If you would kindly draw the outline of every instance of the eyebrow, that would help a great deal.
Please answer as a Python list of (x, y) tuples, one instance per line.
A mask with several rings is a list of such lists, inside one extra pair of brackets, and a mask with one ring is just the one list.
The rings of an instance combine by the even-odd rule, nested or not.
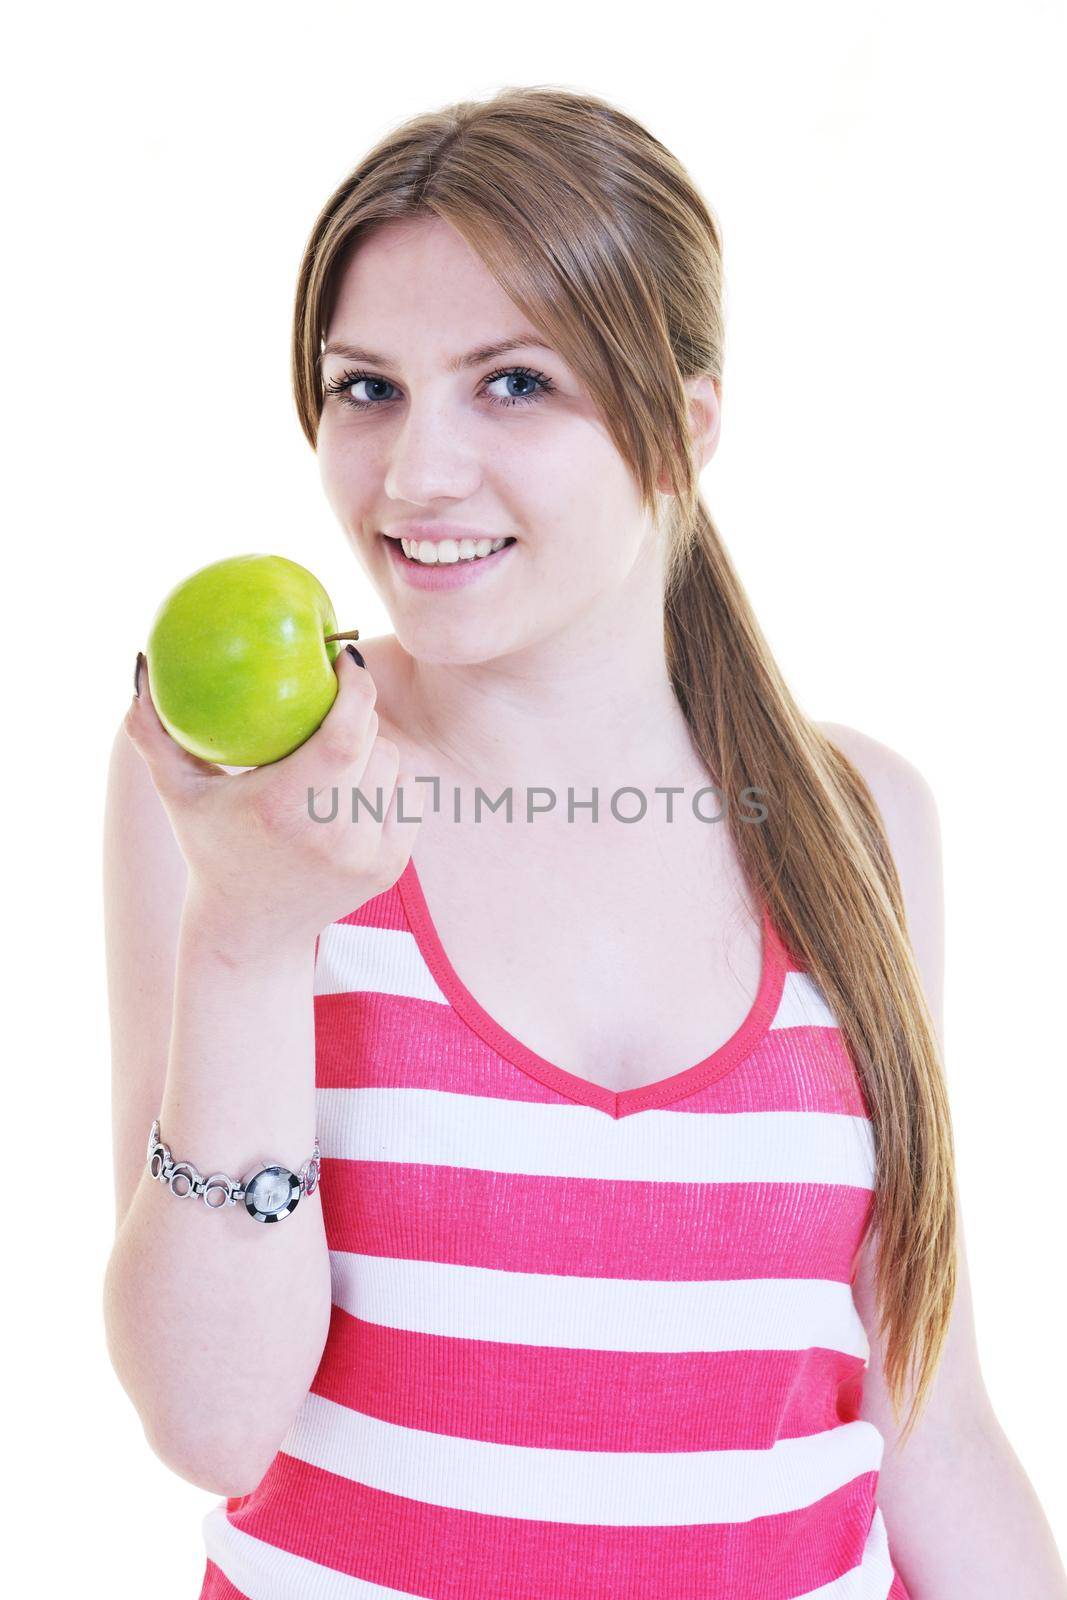
[[(452, 357), (446, 364), (447, 371), (456, 372), (479, 365), (516, 349), (533, 348), (555, 353), (534, 334), (519, 334), (479, 347), (465, 354)], [(351, 360), (384, 367), (394, 365), (390, 358), (362, 347), (345, 343), (332, 342), (326, 344), (319, 358), (320, 361), (330, 354), (336, 354)]]

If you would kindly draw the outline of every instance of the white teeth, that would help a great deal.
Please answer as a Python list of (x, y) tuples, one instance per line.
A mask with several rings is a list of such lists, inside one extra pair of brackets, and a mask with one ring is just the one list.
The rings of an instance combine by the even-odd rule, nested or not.
[(493, 540), (464, 538), (459, 541), (447, 538), (438, 542), (428, 540), (416, 541), (402, 538), (400, 542), (405, 555), (424, 564), (447, 564), (481, 558), (502, 548), (507, 542), (505, 538)]

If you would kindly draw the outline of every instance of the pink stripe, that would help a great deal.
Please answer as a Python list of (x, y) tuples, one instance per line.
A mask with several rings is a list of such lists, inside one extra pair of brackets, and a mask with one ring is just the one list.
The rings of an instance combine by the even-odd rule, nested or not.
[(815, 1277), (845, 1284), (874, 1202), (867, 1187), (799, 1182), (680, 1182), (556, 1177), (417, 1163), (322, 1159), (321, 1191), (327, 1241), (331, 1249), (394, 1259), (425, 1260), (504, 1271), (653, 1282)]
[(598, 1451), (656, 1452), (770, 1448), (777, 1439), (807, 1436), (856, 1419), (865, 1369), (861, 1358), (819, 1347), (804, 1350), (660, 1352), (572, 1349), (429, 1335), (363, 1321), (334, 1304), (328, 1340), (310, 1392), (362, 1414), (414, 1430), (517, 1446)]
[[(618, 1527), (503, 1517), (442, 1507), (377, 1490), (279, 1453), (258, 1489), (229, 1519), (248, 1534), (325, 1566), (403, 1593), (434, 1596), (436, 1600), (465, 1600), (477, 1593), (503, 1600), (655, 1600), (689, 1594), (758, 1594), (761, 1600), (787, 1600), (838, 1578), (859, 1564), (871, 1522), (877, 1473), (867, 1472), (801, 1510), (755, 1518), (743, 1523)], [(302, 1508), (298, 1523), (292, 1516), (293, 1506)]]
[(404, 931), (410, 931), (399, 892), (395, 883), (389, 889), (342, 918), (336, 919), (339, 924), (363, 927), (370, 927)]
[[(405, 890), (409, 903), (413, 886), (426, 911), (425, 899), (414, 862), (409, 859), (401, 876), (390, 888), (336, 921), (346, 925), (395, 929), (410, 931), (411, 923), (405, 909)], [(775, 943), (781, 962), (788, 970), (799, 971), (804, 970), (803, 965), (790, 951), (779, 931), (774, 927)]]
[[(432, 1000), (367, 991), (315, 996), (316, 1082), (322, 1088), (367, 1087), (422, 1088), (540, 1104), (559, 1104), (561, 1094), (523, 1073), (469, 1029), (452, 1009)], [(750, 1056), (729, 1073), (662, 1109), (680, 1114), (691, 1111), (817, 1111), (864, 1117), (867, 1112), (851, 1057), (838, 1030), (829, 1028), (797, 1027), (767, 1032)]]

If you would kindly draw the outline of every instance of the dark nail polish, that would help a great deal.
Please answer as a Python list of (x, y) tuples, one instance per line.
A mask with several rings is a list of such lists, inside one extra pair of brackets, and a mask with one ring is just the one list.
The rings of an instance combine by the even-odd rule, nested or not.
[(350, 642), (345, 648), (353, 657), (360, 667), (366, 668), (366, 664), (360, 652)]
[(140, 680), (141, 668), (145, 658), (142, 652), (138, 651), (136, 660), (134, 681), (135, 687), (135, 697), (139, 698), (140, 690)]

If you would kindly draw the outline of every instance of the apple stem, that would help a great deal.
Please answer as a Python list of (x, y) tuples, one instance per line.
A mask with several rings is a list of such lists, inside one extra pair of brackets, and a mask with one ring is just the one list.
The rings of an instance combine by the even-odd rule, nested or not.
[(343, 640), (357, 640), (359, 637), (359, 629), (349, 631), (335, 633), (325, 636), (324, 642), (329, 642)]

